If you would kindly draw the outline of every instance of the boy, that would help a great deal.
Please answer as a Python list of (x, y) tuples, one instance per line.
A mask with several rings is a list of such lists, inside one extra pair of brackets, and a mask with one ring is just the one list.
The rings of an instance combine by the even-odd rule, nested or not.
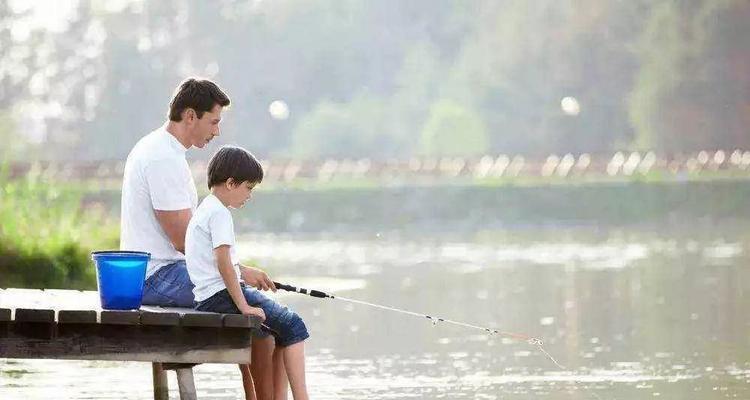
[[(225, 313), (234, 313), (257, 316), (274, 331), (276, 346), (274, 353), (274, 392), (260, 397), (286, 398), (286, 380), (287, 376), (295, 400), (304, 400), (308, 398), (305, 380), (304, 341), (309, 335), (302, 319), (294, 312), (270, 299), (257, 290), (244, 284), (240, 279), (240, 265), (236, 255), (233, 222), (229, 208), (240, 208), (250, 199), (253, 188), (263, 180), (263, 170), (256, 158), (245, 149), (229, 146), (220, 148), (208, 164), (208, 186), (211, 192), (202, 202), (195, 212), (187, 227), (185, 253), (188, 273), (193, 284), (197, 310)], [(261, 340), (272, 340), (267, 336)]]

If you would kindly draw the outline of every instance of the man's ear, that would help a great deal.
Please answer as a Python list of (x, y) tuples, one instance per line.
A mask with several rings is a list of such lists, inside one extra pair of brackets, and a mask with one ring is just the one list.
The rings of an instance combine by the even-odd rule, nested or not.
[(197, 117), (195, 110), (191, 108), (186, 108), (183, 112), (183, 120), (185, 120), (188, 122), (193, 122)]
[(232, 178), (230, 176), (225, 183), (227, 189), (231, 189), (237, 186), (237, 182)]

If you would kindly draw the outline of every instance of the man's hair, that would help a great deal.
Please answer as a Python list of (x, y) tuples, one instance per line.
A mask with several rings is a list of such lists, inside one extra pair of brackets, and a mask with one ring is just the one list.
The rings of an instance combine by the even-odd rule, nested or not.
[(214, 154), (209, 162), (207, 172), (207, 178), (208, 188), (224, 183), (231, 178), (238, 184), (247, 181), (254, 183), (260, 183), (264, 175), (263, 169), (258, 160), (249, 152), (243, 148), (235, 146), (223, 146)]
[(210, 112), (217, 104), (222, 107), (226, 107), (230, 104), (230, 100), (218, 85), (208, 79), (188, 78), (182, 82), (176, 90), (170, 103), (169, 110), (169, 120), (177, 122), (182, 120), (182, 112), (188, 108), (195, 110), (198, 118), (202, 118), (205, 112)]

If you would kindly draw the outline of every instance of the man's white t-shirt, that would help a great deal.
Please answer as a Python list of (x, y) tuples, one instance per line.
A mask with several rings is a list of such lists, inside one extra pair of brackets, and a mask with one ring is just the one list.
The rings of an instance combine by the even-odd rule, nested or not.
[(213, 194), (209, 194), (199, 205), (191, 219), (186, 232), (186, 247), (185, 252), (187, 268), (191, 280), (194, 285), (193, 293), (196, 301), (202, 301), (212, 296), (226, 287), (219, 271), (214, 253), (214, 249), (224, 245), (230, 246), (230, 256), (237, 278), (241, 281), (239, 262), (235, 248), (235, 237), (232, 217), (229, 209)]
[(152, 254), (147, 268), (146, 279), (154, 274), (160, 267), (185, 259), (184, 255), (176, 250), (156, 218), (154, 210), (169, 211), (188, 209), (194, 210), (197, 205), (197, 193), (194, 181), (185, 157), (186, 149), (173, 135), (166, 131), (166, 125), (157, 129), (140, 139), (129, 154), (125, 165), (121, 201), (121, 233), (120, 250), (144, 251)]

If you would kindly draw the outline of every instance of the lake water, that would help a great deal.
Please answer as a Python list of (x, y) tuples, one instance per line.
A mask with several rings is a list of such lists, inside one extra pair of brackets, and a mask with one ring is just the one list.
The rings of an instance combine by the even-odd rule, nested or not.
[[(467, 237), (409, 238), (385, 232), (366, 237), (257, 235), (242, 236), (241, 255), (256, 260), (281, 282), (327, 291), (347, 297), (541, 338), (545, 348), (564, 368), (558, 367), (533, 345), (447, 324), (432, 325), (429, 320), (335, 300), (280, 293), (276, 297), (302, 314), (312, 335), (307, 344), (308, 386), (313, 399), (702, 399), (750, 399), (750, 284), (748, 236), (743, 231), (691, 234), (632, 229), (619, 231), (531, 229), (519, 233), (477, 234)], [(132, 363), (0, 359), (0, 399), (152, 399), (150, 364)], [(202, 365), (194, 369), (199, 399), (241, 398), (239, 375), (234, 365)], [(178, 398), (175, 376), (170, 372), (171, 398)]]

